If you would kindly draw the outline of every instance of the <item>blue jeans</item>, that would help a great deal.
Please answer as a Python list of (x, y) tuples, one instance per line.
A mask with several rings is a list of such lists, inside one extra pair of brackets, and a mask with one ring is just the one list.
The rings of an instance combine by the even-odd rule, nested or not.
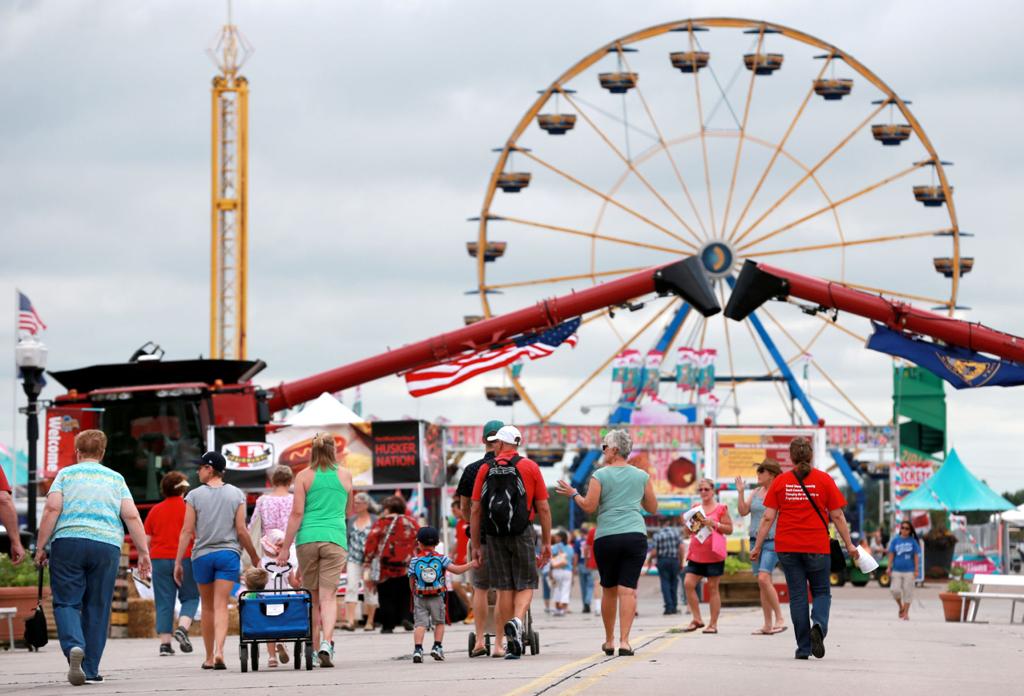
[(582, 602), (583, 606), (588, 606), (592, 603), (594, 590), (594, 575), (593, 570), (581, 563), (578, 568)]
[(664, 558), (658, 557), (656, 565), (658, 571), (665, 612), (675, 613), (678, 607), (680, 567), (678, 558)]
[(198, 608), (199, 600), (198, 588), (193, 577), (191, 558), (182, 559), (183, 581), (179, 589), (173, 578), (174, 559), (152, 559), (152, 572), (156, 617), (156, 634), (170, 634), (173, 630), (176, 598), (181, 603), (180, 616), (194, 619)]
[[(811, 655), (810, 631), (812, 623), (820, 626), (823, 635), (827, 635), (831, 600), (830, 587), (830, 555), (824, 554), (782, 552), (778, 554), (787, 583), (791, 615), (797, 646), (796, 655)], [(809, 620), (808, 613), (807, 589), (809, 584), (812, 598)]]
[(86, 677), (97, 677), (100, 661), (106, 644), (115, 581), (119, 565), (121, 549), (113, 545), (81, 538), (60, 538), (52, 542), (49, 555), (50, 581), (54, 613), (60, 645), (66, 657), (73, 647), (83, 648), (85, 655), (83, 667)]

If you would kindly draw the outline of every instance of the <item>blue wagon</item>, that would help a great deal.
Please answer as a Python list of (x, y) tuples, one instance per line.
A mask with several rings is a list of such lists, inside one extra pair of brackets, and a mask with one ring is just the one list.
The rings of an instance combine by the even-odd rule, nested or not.
[(290, 565), (274, 577), (276, 588), (244, 593), (239, 599), (239, 653), (242, 672), (247, 672), (250, 664), (254, 672), (259, 670), (259, 644), (264, 643), (294, 643), (294, 668), (299, 670), (303, 661), (307, 670), (311, 670), (313, 665), (312, 626), (312, 594), (306, 589), (281, 589), (282, 579)]

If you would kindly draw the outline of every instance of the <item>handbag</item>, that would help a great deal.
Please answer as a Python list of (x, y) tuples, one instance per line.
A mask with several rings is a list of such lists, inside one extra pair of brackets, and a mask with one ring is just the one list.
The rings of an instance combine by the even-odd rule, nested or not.
[(383, 553), (393, 531), (394, 527), (398, 520), (397, 514), (393, 518), (384, 537), (378, 547), (378, 552), (371, 561), (370, 565), (369, 576), (370, 581), (376, 584), (380, 582), (381, 574), (381, 566)]
[(846, 568), (846, 559), (838, 540), (831, 537), (829, 533), (829, 525), (813, 500), (802, 480), (794, 474), (808, 501), (823, 524), (830, 541), (830, 573), (843, 573)]
[(47, 621), (42, 606), (42, 599), (44, 568), (40, 565), (38, 572), (37, 606), (32, 616), (25, 620), (24, 639), (30, 651), (36, 651), (48, 643), (48, 632)]

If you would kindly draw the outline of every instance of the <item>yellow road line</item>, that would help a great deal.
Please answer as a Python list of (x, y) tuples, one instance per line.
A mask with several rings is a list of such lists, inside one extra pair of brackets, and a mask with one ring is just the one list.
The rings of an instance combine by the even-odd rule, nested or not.
[(512, 691), (507, 692), (504, 696), (516, 696), (531, 692), (536, 688), (545, 685), (560, 675), (573, 669), (581, 666), (597, 658), (604, 656), (604, 652), (597, 652), (580, 659), (572, 663), (566, 664), (540, 676), (528, 683)]
[[(572, 696), (580, 693), (610, 674), (631, 665), (636, 664), (636, 661), (626, 658), (609, 661), (608, 665), (599, 671), (583, 678), (577, 683), (565, 690), (560, 692), (560, 696)], [(663, 640), (658, 646), (646, 649), (642, 652), (644, 657), (662, 652), (687, 634), (680, 633)]]

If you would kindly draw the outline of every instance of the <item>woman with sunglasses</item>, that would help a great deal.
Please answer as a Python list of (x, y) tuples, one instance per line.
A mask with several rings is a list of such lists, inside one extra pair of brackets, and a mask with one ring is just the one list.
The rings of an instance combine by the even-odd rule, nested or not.
[[(685, 535), (691, 538), (687, 556), (688, 564), (684, 569), (685, 575), (684, 585), (686, 597), (693, 619), (684, 632), (691, 632), (704, 627), (704, 634), (717, 634), (717, 626), (721, 605), (719, 590), (720, 579), (724, 572), (724, 563), (727, 553), (725, 536), (732, 533), (733, 525), (727, 507), (716, 500), (714, 482), (707, 478), (699, 480), (698, 489), (701, 500), (700, 508), (703, 515), (702, 526), (711, 530), (711, 534), (702, 543), (685, 524), (683, 530)], [(710, 610), (710, 621), (706, 628), (702, 620), (696, 589), (702, 577), (707, 579), (706, 589)]]
[(900, 523), (899, 534), (891, 540), (888, 551), (888, 565), (891, 581), (891, 586), (890, 590), (899, 607), (899, 619), (904, 620), (909, 620), (909, 611), (911, 606), (915, 584), (915, 578), (921, 552), (920, 545), (910, 522), (904, 521)]
[[(776, 527), (773, 523), (763, 544), (759, 561), (752, 563), (752, 570), (757, 576), (764, 619), (763, 627), (752, 632), (756, 635), (773, 635), (785, 631), (786, 627), (777, 592), (772, 582), (772, 574), (779, 562), (774, 545), (774, 540)], [(777, 476), (782, 473), (780, 464), (773, 459), (768, 458), (758, 465), (756, 471), (758, 487), (750, 494), (749, 498), (745, 496), (745, 483), (742, 477), (737, 477), (735, 482), (739, 496), (738, 501), (738, 511), (740, 515), (750, 514), (750, 545), (752, 549), (756, 541), (756, 533), (765, 511), (764, 499), (768, 489)]]
[(615, 654), (614, 637), (616, 607), (619, 615), (619, 656), (630, 656), (634, 654), (630, 641), (630, 631), (636, 613), (638, 580), (648, 551), (646, 525), (643, 512), (657, 513), (657, 499), (652, 482), (648, 473), (630, 464), (627, 459), (633, 445), (626, 430), (617, 429), (607, 432), (602, 446), (604, 465), (591, 476), (585, 497), (565, 481), (558, 481), (557, 492), (571, 498), (586, 513), (598, 512), (593, 550), (603, 591), (601, 599), (601, 616), (605, 631), (605, 640), (601, 648), (607, 656)]

